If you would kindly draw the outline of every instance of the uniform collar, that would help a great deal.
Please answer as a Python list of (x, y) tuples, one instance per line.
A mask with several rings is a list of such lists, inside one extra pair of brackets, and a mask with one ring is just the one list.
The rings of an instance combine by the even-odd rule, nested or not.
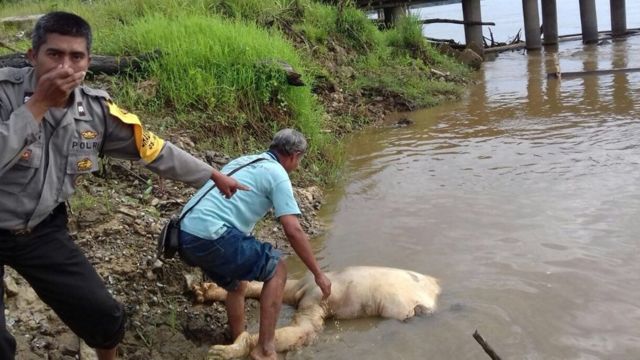
[[(63, 117), (57, 124), (60, 127), (72, 124), (75, 120), (88, 121), (92, 120), (88, 113), (87, 109), (87, 105), (82, 96), (82, 92), (80, 88), (81, 87), (77, 87), (70, 96), (71, 96), (70, 102)], [(48, 122), (55, 126), (56, 126), (55, 120), (49, 116), (50, 112), (49, 111), (45, 117)]]
[[(36, 84), (36, 80), (35, 71), (33, 67), (22, 68), (23, 71), (21, 75), (23, 80), (23, 94), (22, 103), (26, 103), (33, 94), (35, 90)], [(20, 75), (16, 75), (16, 79), (19, 79)]]
[[(24, 82), (23, 91), (24, 91), (23, 98), (23, 102), (26, 103), (29, 97), (31, 97), (35, 91), (37, 83), (36, 72), (33, 67), (28, 67), (30, 68), (25, 68), (24, 78)], [(46, 121), (54, 127), (58, 125), (51, 115), (49, 111), (44, 115), (45, 122)]]
[(78, 120), (89, 121), (93, 119), (88, 112), (88, 105), (84, 98), (82, 89), (80, 88), (84, 85), (81, 85), (74, 89), (73, 101), (70, 105), (69, 113), (76, 119)]
[(36, 86), (36, 82), (35, 69), (31, 67), (27, 67), (29, 68), (26, 68), (26, 72), (24, 74), (24, 88), (25, 94), (33, 94), (34, 91)]
[(276, 153), (270, 150), (269, 150), (265, 153), (269, 156), (274, 160), (277, 162), (279, 162), (279, 161), (278, 157)]

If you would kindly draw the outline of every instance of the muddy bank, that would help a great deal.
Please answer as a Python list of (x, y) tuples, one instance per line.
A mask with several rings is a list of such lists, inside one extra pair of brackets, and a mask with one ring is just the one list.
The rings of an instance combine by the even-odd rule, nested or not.
[[(130, 163), (110, 160), (102, 176), (91, 176), (82, 180), (76, 196), (81, 198), (71, 206), (70, 228), (76, 241), (83, 249), (116, 298), (126, 306), (128, 318), (126, 335), (120, 349), (121, 359), (204, 359), (209, 346), (230, 341), (223, 304), (196, 305), (186, 283), (203, 279), (199, 269), (187, 267), (178, 258), (162, 262), (155, 258), (155, 238), (167, 217), (180, 209), (194, 191), (176, 182), (159, 180), (155, 175)], [(10, 268), (6, 268), (5, 283), (7, 294), (5, 301), (6, 306), (7, 326), (16, 338), (18, 345), (18, 359), (89, 359), (93, 357), (91, 351), (81, 353), (82, 347), (78, 340), (48, 307), (42, 303), (26, 282)], [(296, 188), (295, 193), (303, 213), (302, 222), (304, 229), (311, 235), (320, 233), (321, 227), (315, 219), (321, 204), (321, 192), (318, 187)], [(278, 225), (271, 216), (260, 224), (256, 231), (258, 237), (274, 244), (286, 254), (293, 254)], [(199, 155), (217, 167), (229, 159), (213, 152)], [(253, 314), (258, 303), (250, 299), (247, 303), (247, 314)]]
[[(126, 306), (128, 317), (125, 338), (120, 347), (119, 358), (132, 360), (161, 359), (204, 359), (210, 345), (230, 342), (224, 306), (220, 303), (196, 305), (188, 287), (189, 281), (200, 281), (204, 278), (198, 269), (188, 267), (176, 258), (165, 262), (157, 260), (155, 255), (156, 237), (165, 221), (170, 215), (180, 210), (195, 190), (176, 182), (164, 180), (131, 162), (106, 159), (102, 173), (81, 179), (70, 208), (70, 226), (74, 239), (85, 252), (115, 297)], [(5, 280), (6, 296), (5, 301), (7, 326), (18, 342), (18, 359), (94, 359), (93, 352), (81, 344), (78, 339), (36, 295), (26, 282), (10, 268), (6, 268)], [(324, 87), (317, 88), (316, 92), (326, 106), (327, 116), (337, 117), (347, 113), (370, 119), (369, 125), (394, 126), (393, 112), (412, 109), (400, 97), (385, 93), (348, 93), (339, 83), (327, 82)], [(303, 214), (301, 221), (303, 228), (311, 237), (319, 235), (323, 230), (317, 219), (317, 212), (322, 204), (322, 190), (315, 187), (295, 188), (295, 194)], [(286, 254), (295, 256), (276, 221), (270, 216), (256, 227), (256, 237), (272, 243)], [(166, 138), (218, 168), (230, 160), (227, 156), (211, 151), (196, 153), (194, 144), (187, 135), (170, 135)], [(252, 299), (246, 302), (249, 325), (257, 323), (255, 316), (258, 303)], [(345, 65), (336, 65), (338, 71), (348, 74), (352, 69)], [(336, 130), (350, 133), (354, 127)]]
[[(161, 179), (132, 163), (108, 159), (104, 163), (105, 172), (82, 179), (70, 208), (70, 227), (75, 240), (83, 249), (115, 297), (126, 306), (128, 318), (125, 338), (118, 353), (122, 359), (204, 359), (210, 345), (230, 342), (226, 322), (226, 315), (222, 304), (195, 305), (187, 283), (202, 280), (201, 271), (184, 265), (178, 258), (162, 263), (155, 258), (156, 237), (166, 218), (179, 210), (195, 190), (178, 183)], [(396, 111), (414, 110), (417, 105), (400, 95), (381, 88), (370, 88), (354, 91), (347, 90), (357, 75), (353, 65), (355, 53), (332, 41), (325, 58), (318, 60), (334, 76), (316, 80), (313, 90), (326, 111), (324, 115), (334, 126), (328, 130), (340, 134), (354, 131), (357, 127), (374, 125), (407, 126), (412, 121), (403, 119), (394, 124), (397, 119), (389, 115)], [(92, 359), (93, 353), (84, 349), (78, 340), (50, 309), (41, 302), (26, 282), (10, 268), (5, 268), (7, 326), (18, 342), (18, 359)], [(303, 214), (301, 224), (310, 237), (323, 232), (316, 215), (322, 203), (322, 191), (317, 187), (296, 188), (296, 195)], [(218, 168), (230, 159), (213, 151), (197, 153), (186, 129), (173, 129), (181, 134), (170, 133), (166, 138)], [(274, 244), (289, 256), (293, 254), (277, 222), (270, 216), (255, 229), (257, 237)], [(429, 68), (429, 77), (440, 81), (462, 83), (467, 80), (456, 78), (447, 72)], [(116, 94), (112, 80), (96, 77), (91, 85)], [(356, 119), (367, 119), (361, 123), (338, 121), (346, 114)], [(255, 314), (256, 301), (247, 300), (247, 314)]]

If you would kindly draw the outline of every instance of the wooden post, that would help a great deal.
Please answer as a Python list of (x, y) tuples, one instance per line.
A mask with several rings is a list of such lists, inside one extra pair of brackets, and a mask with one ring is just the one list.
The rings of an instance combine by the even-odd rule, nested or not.
[[(465, 22), (474, 23), (482, 23), (480, 0), (462, 0), (463, 16)], [(484, 49), (483, 40), (482, 25), (477, 25), (465, 24), (465, 37), (466, 45), (469, 46), (475, 43), (474, 49)], [(484, 56), (484, 54), (479, 54), (480, 56)]]
[(541, 41), (540, 24), (538, 8), (538, 0), (523, 0), (523, 13), (524, 17), (525, 29), (526, 46), (527, 50), (539, 50), (541, 47)]
[(543, 27), (544, 41), (544, 45), (554, 45), (558, 43), (558, 28), (557, 11), (556, 0), (541, 0), (542, 10)]
[(406, 6), (399, 6), (395, 7), (390, 7), (384, 8), (384, 18), (385, 24), (388, 28), (392, 27), (397, 20), (402, 17), (406, 16), (408, 12)]
[(610, 0), (612, 35), (614, 37), (618, 37), (626, 35), (627, 31), (626, 16), (626, 11), (625, 0)]
[(597, 18), (595, 0), (580, 0), (580, 12), (582, 32), (583, 43), (587, 44), (590, 43), (596, 43), (598, 40), (598, 33)]

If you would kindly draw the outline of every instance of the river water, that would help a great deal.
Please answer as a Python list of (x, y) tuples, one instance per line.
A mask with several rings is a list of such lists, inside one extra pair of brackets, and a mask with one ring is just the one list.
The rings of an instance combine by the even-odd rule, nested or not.
[(314, 345), (286, 357), (300, 359), (490, 359), (471, 335), (476, 329), (503, 359), (640, 359), (640, 351), (640, 163), (640, 109), (640, 72), (559, 80), (545, 78), (556, 56), (563, 72), (640, 66), (640, 35), (618, 42), (586, 46), (579, 41), (563, 42), (557, 51), (503, 53), (485, 64), (462, 101), (408, 114), (415, 124), (405, 128), (368, 129), (347, 141), (348, 163), (343, 183), (330, 192), (322, 216), (329, 228), (327, 235), (313, 241), (322, 265), (329, 270), (351, 265), (378, 265), (411, 269), (440, 278), (443, 289), (436, 314), (404, 323), (388, 320), (327, 321), (326, 329)]

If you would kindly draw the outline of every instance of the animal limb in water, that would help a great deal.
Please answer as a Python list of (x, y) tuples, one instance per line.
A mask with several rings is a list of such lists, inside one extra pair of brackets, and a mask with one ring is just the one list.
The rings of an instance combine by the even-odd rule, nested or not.
[[(437, 297), (441, 290), (435, 278), (412, 271), (387, 267), (353, 266), (338, 272), (326, 273), (332, 283), (332, 292), (328, 299), (322, 301), (322, 293), (315, 283), (313, 276), (309, 274), (300, 280), (287, 280), (284, 292), (283, 302), (296, 308), (292, 321), (288, 326), (276, 329), (275, 338), (276, 352), (285, 352), (311, 343), (321, 330), (326, 318), (347, 319), (376, 316), (404, 321), (416, 315), (429, 314), (435, 310)], [(247, 356), (257, 343), (258, 335), (244, 332), (230, 345), (215, 345), (209, 349), (209, 359), (229, 359)], [(198, 302), (211, 301), (223, 301), (226, 297), (226, 291), (212, 283), (206, 283), (201, 285), (194, 285), (193, 290)], [(245, 297), (259, 299), (263, 284), (259, 282), (250, 282)]]

